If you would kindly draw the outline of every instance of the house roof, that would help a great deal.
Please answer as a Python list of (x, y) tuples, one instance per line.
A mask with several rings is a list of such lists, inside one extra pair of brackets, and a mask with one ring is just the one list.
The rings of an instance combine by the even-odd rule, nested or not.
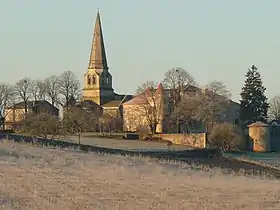
[(146, 104), (147, 102), (144, 98), (144, 94), (142, 94), (144, 93), (140, 94), (136, 96), (135, 96), (130, 100), (122, 104), (125, 105), (135, 105)]
[(280, 120), (272, 120), (268, 123), (272, 125), (279, 124), (280, 126)]
[(119, 107), (121, 105), (122, 101), (123, 100), (112, 100), (114, 101), (110, 101), (102, 105), (102, 107), (108, 108), (107, 107), (109, 108), (110, 107), (114, 108), (112, 107)]
[[(163, 87), (161, 83), (160, 82), (157, 88), (157, 89), (151, 89), (149, 88), (145, 91), (135, 96), (130, 100), (122, 104), (125, 105), (137, 105), (144, 104), (148, 103), (146, 98), (148, 93), (148, 95), (154, 90), (157, 91), (154, 93), (163, 94), (170, 94), (172, 91), (173, 90), (169, 88), (169, 89)], [(205, 94), (210, 94), (211, 92), (210, 90), (206, 89), (202, 89), (196, 86), (190, 85), (185, 88), (185, 92), (188, 93), (195, 92), (197, 91), (202, 92)], [(231, 103), (235, 103), (234, 104), (238, 105), (240, 104), (234, 101), (230, 100), (228, 101)], [(225, 98), (225, 97), (221, 95), (216, 94), (214, 95)]]
[(98, 107), (100, 106), (96, 103), (90, 100), (82, 100), (84, 101), (80, 101), (74, 104), (76, 105), (73, 106), (81, 106), (87, 108), (93, 108)]
[[(27, 104), (27, 108), (31, 108), (33, 107), (42, 105), (47, 104), (50, 106), (52, 106), (52, 104), (50, 104), (47, 100), (43, 100), (39, 101), (40, 100), (36, 100), (32, 101), (28, 101)], [(8, 109), (21, 109), (25, 108), (25, 103), (26, 102), (22, 101), (20, 102), (19, 102), (12, 106), (8, 107)], [(57, 107), (53, 106), (53, 108), (59, 110)]]
[(161, 83), (160, 82), (157, 88), (148, 88), (143, 92), (135, 96), (130, 100), (126, 101), (128, 102), (123, 103), (123, 105), (140, 105), (147, 104), (150, 102), (147, 99), (153, 95), (160, 95), (164, 94), (164, 90), (165, 91)]
[(260, 121), (256, 121), (258, 122), (253, 123), (247, 126), (250, 127), (264, 127), (269, 126), (269, 125)]

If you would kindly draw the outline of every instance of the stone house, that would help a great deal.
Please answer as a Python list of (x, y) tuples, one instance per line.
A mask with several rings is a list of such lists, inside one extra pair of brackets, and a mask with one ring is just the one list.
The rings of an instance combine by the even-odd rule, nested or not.
[(165, 112), (166, 108), (165, 97), (164, 98), (163, 88), (160, 83), (156, 89), (148, 88), (147, 90), (140, 94), (134, 97), (130, 100), (122, 104), (123, 110), (123, 131), (130, 131), (134, 132), (147, 126), (149, 129), (153, 129), (152, 126), (154, 126), (154, 131), (158, 133), (164, 132), (164, 127), (163, 127), (165, 123), (163, 121), (164, 117), (163, 116)]
[(5, 124), (6, 128), (12, 128), (24, 120), (25, 116), (25, 108), (27, 109), (27, 113), (39, 114), (44, 113), (55, 116), (59, 117), (59, 109), (54, 106), (47, 101), (46, 100), (42, 100), (40, 101), (28, 101), (26, 105), (24, 102), (20, 102), (16, 104), (13, 106), (7, 107), (5, 110)]
[[(172, 116), (173, 104), (170, 102), (171, 90), (163, 88), (160, 83), (155, 91), (155, 95), (159, 100), (154, 100), (158, 103), (157, 105), (151, 104), (151, 100), (147, 99), (152, 97), (147, 97), (152, 90), (148, 89), (142, 93), (136, 96), (132, 99), (122, 104), (123, 108), (123, 127), (124, 131), (131, 131), (135, 132), (140, 129), (138, 128), (149, 127), (152, 118), (157, 118), (157, 123), (156, 133), (194, 133), (205, 132), (210, 130), (209, 126), (204, 125), (202, 122), (192, 120), (188, 121), (187, 125), (185, 121), (179, 121), (179, 125), (177, 125)], [(240, 107), (239, 104), (231, 100), (226, 99), (225, 109), (224, 114), (220, 116), (219, 121), (220, 122), (237, 123), (239, 116), (239, 111)], [(196, 110), (197, 103), (195, 103), (195, 100), (187, 97), (187, 104), (182, 108), (181, 112), (184, 112), (184, 109)], [(205, 94), (205, 90), (201, 90), (194, 87), (187, 89), (185, 95), (191, 95), (192, 92), (199, 91), (199, 93)], [(157, 107), (153, 110), (156, 112), (156, 116), (149, 113), (147, 107)], [(178, 126), (180, 128), (178, 131)]]

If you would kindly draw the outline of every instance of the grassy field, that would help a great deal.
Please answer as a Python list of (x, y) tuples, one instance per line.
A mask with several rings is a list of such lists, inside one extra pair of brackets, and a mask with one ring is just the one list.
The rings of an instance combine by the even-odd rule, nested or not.
[[(81, 136), (81, 144), (86, 144), (95, 146), (100, 147), (112, 148), (123, 149), (133, 151), (179, 151), (193, 149), (193, 147), (182, 145), (173, 145), (168, 147), (165, 142), (152, 142), (148, 141), (130, 140), (124, 140), (111, 138), (89, 137), (88, 133), (87, 136)], [(280, 153), (265, 153), (247, 152), (242, 154), (226, 154), (225, 156), (248, 162), (254, 163), (275, 168), (280, 169)], [(72, 142), (78, 143), (78, 136), (69, 136)]]
[(273, 152), (265, 153), (250, 152), (246, 152), (242, 154), (227, 154), (225, 155), (232, 158), (236, 158), (236, 159), (258, 164), (271, 167), (278, 169), (280, 169), (280, 153)]
[[(167, 146), (166, 142), (153, 142), (149, 141), (131, 140), (124, 140), (111, 138), (91, 137), (85, 136), (81, 136), (81, 142), (79, 143), (83, 144), (101, 147), (111, 148), (122, 149), (133, 151), (165, 151), (169, 150), (174, 151), (182, 150), (191, 149), (191, 147), (182, 145), (173, 145), (169, 147)], [(73, 142), (78, 143), (78, 137), (76, 136), (68, 136), (67, 138)]]
[(271, 179), (266, 180), (238, 175), (222, 175), (219, 169), (202, 168), (198, 165), (189, 165), (176, 162), (157, 161), (153, 159), (140, 157), (116, 156), (100, 154), (78, 152), (70, 149), (64, 149), (37, 147), (31, 145), (14, 143), (10, 141), (1, 141), (0, 146), (0, 209), (34, 209), (38, 210), (45, 209), (49, 210), (54, 209), (126, 209), (130, 210), (137, 209), (210, 209), (280, 209), (280, 197), (279, 182)]

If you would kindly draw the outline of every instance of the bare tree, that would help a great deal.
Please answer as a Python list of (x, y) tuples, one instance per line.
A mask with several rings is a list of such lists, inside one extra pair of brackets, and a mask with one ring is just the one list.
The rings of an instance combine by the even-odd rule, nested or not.
[(35, 137), (39, 137), (47, 139), (53, 139), (57, 136), (62, 134), (61, 131), (62, 131), (61, 126), (59, 119), (55, 116), (44, 113), (37, 114), (33, 113), (28, 113), (26, 123), (25, 121), (24, 129)]
[(140, 94), (147, 90), (149, 88), (154, 88), (154, 90), (157, 86), (157, 82), (153, 81), (147, 81), (143, 83), (144, 84), (139, 85), (137, 89), (136, 90), (136, 94)]
[(65, 72), (61, 74), (58, 81), (59, 91), (62, 97), (62, 99), (60, 102), (60, 104), (65, 106), (66, 110), (68, 110), (69, 106), (69, 100), (72, 98), (77, 99), (79, 95), (80, 89), (80, 85), (79, 81), (73, 72), (69, 71), (65, 71)]
[(12, 86), (8, 84), (0, 84), (0, 126), (2, 125), (3, 130), (5, 130), (5, 119), (8, 113), (5, 108), (11, 106), (14, 102), (14, 90)]
[(275, 96), (271, 99), (269, 105), (270, 103), (269, 114), (268, 112), (270, 120), (280, 120), (280, 96), (278, 95), (276, 96)]
[(110, 133), (115, 132), (117, 129), (118, 131), (120, 120), (117, 118), (113, 117), (113, 116), (108, 114), (104, 114), (103, 116), (99, 118), (97, 122), (98, 122), (98, 131), (99, 131), (101, 135), (105, 136), (106, 135), (110, 135)]
[(29, 86), (30, 84), (30, 91), (32, 96), (35, 101), (41, 101), (45, 99), (46, 93), (46, 83), (44, 81), (38, 80), (31, 80)]
[(58, 76), (51, 76), (49, 77), (45, 80), (46, 88), (46, 94), (48, 98), (49, 98), (52, 105), (55, 106), (56, 102), (57, 104), (59, 100), (59, 84), (60, 86), (59, 81), (60, 83), (59, 78)]
[(27, 119), (28, 106), (28, 102), (31, 96), (30, 92), (30, 80), (29, 78), (25, 78), (23, 79), (22, 79), (15, 84), (15, 93), (17, 96), (18, 100), (19, 100), (23, 101), (24, 105), (25, 119)]
[(181, 125), (180, 116), (183, 113), (180, 111), (185, 111), (180, 108), (179, 108), (181, 101), (182, 98), (186, 98), (186, 95), (192, 94), (193, 92), (197, 91), (197, 84), (195, 80), (185, 69), (181, 68), (172, 68), (165, 73), (165, 77), (163, 83), (165, 88), (168, 90), (169, 94), (169, 102), (171, 109), (172, 107), (171, 113), (172, 111), (172, 119), (176, 121), (177, 128), (177, 132), (181, 132), (180, 123)]
[(11, 105), (14, 100), (14, 93), (15, 93), (12, 85), (6, 84), (0, 84), (0, 104), (4, 105), (5, 106)]
[(223, 97), (223, 98), (227, 99), (231, 98), (231, 94), (229, 90), (228, 90), (226, 86), (223, 82), (216, 80), (212, 80), (214, 81), (210, 81), (206, 86), (206, 89), (212, 93)]
[[(200, 104), (200, 97), (196, 97), (198, 96), (193, 94), (191, 95), (186, 95), (181, 98), (181, 100), (170, 115), (169, 118), (172, 120), (177, 120), (177, 122), (179, 122), (185, 126), (182, 129), (180, 124), (180, 127), (179, 132), (182, 131), (186, 133), (189, 133), (191, 128), (197, 129), (197, 125), (199, 124), (199, 120), (197, 118), (197, 114), (198, 108)], [(177, 130), (178, 132), (178, 128), (177, 126)]]
[(208, 129), (211, 129), (214, 125), (215, 123), (219, 122), (224, 115), (228, 109), (229, 102), (231, 94), (230, 93), (225, 84), (219, 81), (212, 81), (207, 84), (205, 89), (199, 94), (199, 98), (200, 104), (196, 107), (198, 108), (197, 113), (197, 118), (203, 122), (207, 125)]
[[(97, 110), (85, 110), (81, 107), (74, 106), (70, 106), (68, 111), (63, 117), (63, 119), (62, 124), (65, 132), (69, 132), (72, 134), (78, 135), (78, 140), (80, 145), (80, 136), (81, 132), (88, 131), (93, 131), (97, 127), (98, 117), (99, 119), (99, 114)], [(97, 111), (96, 112), (96, 113), (93, 112)]]
[[(152, 134), (156, 132), (157, 125), (161, 122), (163, 114), (164, 114), (164, 98), (163, 87), (160, 85), (157, 89), (153, 88), (149, 88), (145, 91), (139, 95), (139, 103), (135, 106), (135, 110), (132, 111), (137, 115), (139, 119), (138, 120), (143, 118), (144, 120), (148, 125)], [(142, 87), (143, 85), (139, 86)]]
[(197, 85), (194, 78), (184, 69), (182, 68), (172, 68), (165, 73), (165, 77), (163, 83), (165, 88), (169, 90), (170, 92), (170, 97), (173, 102), (175, 106), (179, 104), (181, 97), (184, 94), (192, 89), (197, 86)]

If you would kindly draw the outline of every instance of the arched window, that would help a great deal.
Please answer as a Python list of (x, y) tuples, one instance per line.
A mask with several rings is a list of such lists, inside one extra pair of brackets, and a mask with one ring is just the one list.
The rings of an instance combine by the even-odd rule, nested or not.
[(106, 84), (109, 84), (109, 77), (107, 77), (106, 80)]
[(92, 84), (95, 85), (96, 83), (96, 77), (94, 76), (92, 76)]
[(89, 74), (87, 77), (87, 84), (90, 85), (91, 85), (91, 76)]

